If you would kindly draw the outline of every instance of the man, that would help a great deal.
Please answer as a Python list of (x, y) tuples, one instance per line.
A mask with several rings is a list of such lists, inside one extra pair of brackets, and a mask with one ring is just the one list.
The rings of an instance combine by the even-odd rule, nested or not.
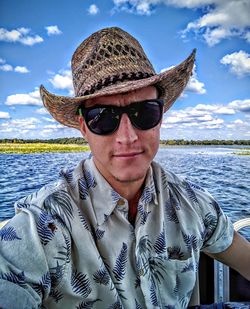
[(45, 106), (54, 118), (65, 125), (79, 129), (87, 140), (93, 155), (91, 159), (84, 160), (73, 170), (64, 170), (61, 174), (61, 179), (44, 187), (37, 192), (15, 203), (17, 215), (2, 229), (0, 242), (1, 258), (0, 305), (4, 308), (95, 308), (187, 308), (195, 282), (200, 252), (203, 251), (231, 266), (250, 280), (249, 260), (250, 256), (250, 244), (233, 231), (231, 223), (211, 196), (203, 189), (178, 177), (170, 172), (163, 170), (153, 159), (159, 147), (159, 133), (163, 112), (167, 111), (183, 90), (191, 74), (194, 61), (194, 52), (181, 64), (161, 74), (156, 74), (139, 43), (129, 34), (118, 28), (107, 28), (94, 33), (77, 48), (72, 58), (72, 73), (76, 96), (72, 98), (53, 95), (41, 85), (41, 95)]

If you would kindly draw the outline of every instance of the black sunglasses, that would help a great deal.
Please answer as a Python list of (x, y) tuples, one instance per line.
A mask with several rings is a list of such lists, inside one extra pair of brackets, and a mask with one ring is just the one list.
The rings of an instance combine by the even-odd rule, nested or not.
[(152, 128), (159, 124), (162, 117), (164, 101), (160, 99), (152, 99), (150, 100), (145, 100), (140, 102), (136, 102), (132, 103), (128, 106), (120, 107), (109, 105), (97, 105), (92, 107), (86, 108), (84, 106), (80, 106), (78, 110), (79, 114), (83, 116), (85, 120), (87, 126), (89, 130), (93, 133), (100, 135), (106, 135), (114, 133), (118, 129), (123, 112), (127, 114), (133, 126), (138, 129), (143, 130), (147, 130)]

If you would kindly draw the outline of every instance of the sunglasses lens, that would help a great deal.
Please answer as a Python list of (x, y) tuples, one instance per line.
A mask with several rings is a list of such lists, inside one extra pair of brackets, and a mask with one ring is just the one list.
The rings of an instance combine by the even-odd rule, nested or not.
[(113, 112), (111, 108), (107, 107), (108, 108), (102, 108), (98, 107), (98, 108), (89, 109), (86, 113), (85, 116), (85, 120), (89, 129), (94, 133), (97, 134), (102, 135), (109, 134), (116, 130), (119, 124), (119, 117)]
[(162, 109), (163, 103), (159, 100), (148, 100), (143, 102), (133, 103), (127, 107), (110, 107), (112, 106), (90, 108), (85, 110), (84, 117), (87, 125), (90, 131), (96, 134), (105, 135), (113, 133), (119, 126), (121, 116), (123, 112), (127, 113), (133, 126), (141, 130), (146, 130), (150, 129), (154, 127), (160, 122), (162, 115)]
[(153, 101), (146, 101), (138, 103), (136, 107), (134, 113), (131, 109), (130, 118), (134, 126), (142, 130), (146, 130), (150, 129), (154, 127), (160, 122), (162, 115), (162, 104), (156, 101), (151, 100)]

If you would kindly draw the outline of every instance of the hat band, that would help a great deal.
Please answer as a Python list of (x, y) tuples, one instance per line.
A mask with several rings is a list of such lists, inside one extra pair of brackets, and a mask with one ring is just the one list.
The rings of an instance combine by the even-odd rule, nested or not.
[(105, 87), (116, 84), (117, 82), (130, 81), (148, 78), (154, 75), (153, 73), (141, 72), (132, 72), (128, 73), (124, 72), (122, 73), (114, 75), (110, 76), (109, 76), (104, 79), (99, 80), (98, 82), (93, 85), (88, 89), (84, 91), (77, 94), (79, 96), (84, 96), (89, 95), (94, 93), (98, 90), (100, 90)]

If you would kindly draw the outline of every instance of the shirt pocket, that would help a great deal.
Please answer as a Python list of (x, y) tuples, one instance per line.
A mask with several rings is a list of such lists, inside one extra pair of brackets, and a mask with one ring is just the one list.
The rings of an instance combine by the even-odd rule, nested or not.
[(195, 284), (196, 276), (196, 268), (197, 270), (195, 259), (193, 256), (187, 255), (181, 259), (170, 259), (163, 256), (160, 255), (156, 256), (151, 256), (150, 258), (151, 262), (154, 266), (151, 272), (151, 280), (153, 280), (154, 284), (158, 291), (158, 297), (163, 307), (164, 306), (176, 304), (178, 309), (179, 308), (177, 304), (178, 302), (181, 308), (187, 305), (192, 293)]

